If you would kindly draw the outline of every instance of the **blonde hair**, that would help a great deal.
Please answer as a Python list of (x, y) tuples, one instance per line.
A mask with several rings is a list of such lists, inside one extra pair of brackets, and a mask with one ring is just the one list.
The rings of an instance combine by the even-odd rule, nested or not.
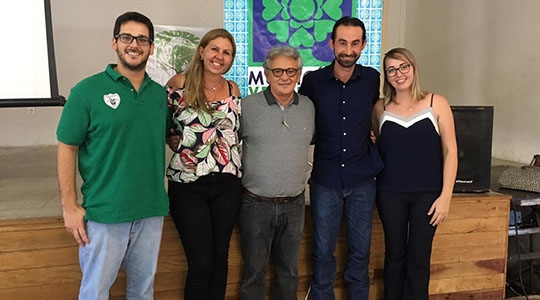
[(185, 72), (184, 95), (187, 106), (197, 110), (202, 110), (210, 112), (213, 110), (208, 104), (207, 98), (204, 93), (203, 81), (204, 67), (201, 55), (199, 50), (200, 48), (204, 49), (211, 41), (219, 37), (227, 39), (231, 42), (233, 48), (231, 65), (225, 70), (224, 74), (228, 72), (232, 66), (232, 61), (234, 61), (236, 50), (236, 46), (234, 38), (225, 28), (217, 28), (209, 31), (202, 37)]
[(413, 100), (420, 100), (424, 98), (428, 93), (428, 92), (421, 88), (420, 83), (420, 76), (417, 61), (411, 51), (405, 48), (394, 48), (387, 52), (384, 57), (383, 62), (384, 81), (383, 85), (384, 103), (386, 106), (396, 94), (396, 90), (390, 83), (387, 77), (386, 70), (386, 62), (387, 58), (390, 58), (404, 61), (410, 64), (414, 71), (414, 75), (412, 85), (411, 87), (412, 91)]

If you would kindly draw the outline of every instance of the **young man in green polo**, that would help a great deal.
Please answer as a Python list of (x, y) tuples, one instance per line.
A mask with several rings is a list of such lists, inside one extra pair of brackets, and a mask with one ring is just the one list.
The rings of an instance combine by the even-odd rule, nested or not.
[[(127, 275), (127, 299), (153, 299), (153, 282), (156, 269), (164, 216), (168, 214), (168, 203), (164, 185), (165, 136), (167, 124), (167, 102), (165, 89), (151, 79), (145, 71), (147, 61), (154, 49), (154, 32), (152, 22), (145, 16), (135, 12), (128, 12), (118, 17), (113, 30), (112, 47), (117, 53), (118, 63), (108, 65), (105, 71), (84, 79), (72, 89), (64, 109), (57, 129), (58, 149), (58, 176), (65, 228), (75, 239), (79, 245), (79, 259), (83, 275), (78, 299), (109, 299), (109, 290), (122, 266)], [(83, 198), (81, 205), (77, 199), (75, 177), (77, 160), (79, 171), (83, 180), (81, 190)]]

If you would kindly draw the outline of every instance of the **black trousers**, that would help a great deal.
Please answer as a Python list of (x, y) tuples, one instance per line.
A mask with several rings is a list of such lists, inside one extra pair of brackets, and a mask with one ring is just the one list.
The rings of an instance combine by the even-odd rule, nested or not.
[(377, 206), (383, 227), (385, 239), (384, 289), (384, 300), (428, 300), (428, 293), (430, 274), (430, 263), (432, 248), (432, 241), (437, 228), (429, 224), (431, 217), (427, 215), (430, 207), (440, 194), (436, 192), (413, 192), (409, 193), (391, 192), (377, 192)]
[(184, 300), (224, 300), (227, 278), (229, 244), (233, 229), (237, 219), (241, 202), (241, 188), (240, 179), (231, 174), (211, 173), (191, 183), (179, 183), (169, 181), (169, 187), (168, 191), (170, 203), (170, 213), (181, 238), (188, 265), (188, 272), (185, 284)]

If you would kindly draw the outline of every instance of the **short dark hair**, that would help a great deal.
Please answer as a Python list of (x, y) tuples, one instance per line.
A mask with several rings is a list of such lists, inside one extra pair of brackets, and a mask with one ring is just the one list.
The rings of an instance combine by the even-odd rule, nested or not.
[(331, 36), (331, 40), (335, 40), (337, 28), (340, 26), (354, 26), (359, 27), (363, 30), (362, 41), (366, 41), (366, 31), (364, 23), (359, 19), (354, 17), (346, 16), (345, 16), (336, 21), (336, 22), (333, 27)]
[(144, 15), (140, 13), (136, 12), (127, 12), (121, 15), (116, 19), (113, 31), (113, 37), (116, 37), (120, 32), (120, 26), (130, 21), (141, 23), (147, 26), (149, 31), (149, 37), (152, 43), (154, 39), (154, 28), (152, 23), (150, 19)]

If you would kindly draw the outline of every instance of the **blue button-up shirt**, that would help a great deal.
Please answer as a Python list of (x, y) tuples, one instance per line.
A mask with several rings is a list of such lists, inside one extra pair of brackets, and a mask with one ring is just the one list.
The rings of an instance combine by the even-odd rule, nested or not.
[(379, 99), (380, 73), (371, 67), (365, 67), (357, 64), (351, 78), (345, 83), (335, 77), (333, 73), (334, 61), (332, 64), (319, 70), (307, 73), (304, 77), (299, 93), (308, 96), (314, 103), (316, 110), (316, 135), (313, 168), (310, 179), (321, 185), (339, 188), (350, 188), (376, 175), (382, 168), (382, 162), (370, 138), (371, 122), (371, 114), (374, 103)]

